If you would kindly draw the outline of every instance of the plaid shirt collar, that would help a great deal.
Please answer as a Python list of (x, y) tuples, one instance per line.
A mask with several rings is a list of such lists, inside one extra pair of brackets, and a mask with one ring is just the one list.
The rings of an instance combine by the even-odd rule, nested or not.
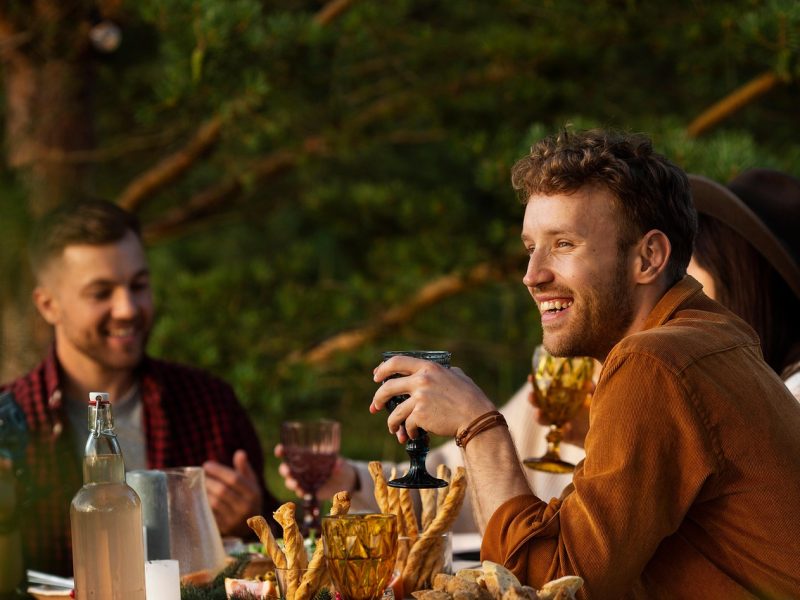
[[(141, 398), (144, 408), (146, 428), (149, 433), (147, 441), (147, 450), (149, 468), (161, 468), (165, 466), (170, 444), (170, 438), (167, 418), (162, 403), (162, 387), (154, 371), (154, 361), (145, 355), (137, 368), (140, 384)], [(46, 403), (36, 405), (33, 427), (39, 430), (51, 430), (53, 438), (58, 438), (65, 432), (64, 389), (64, 375), (57, 356), (55, 344), (52, 344), (42, 364), (45, 389), (41, 397)]]

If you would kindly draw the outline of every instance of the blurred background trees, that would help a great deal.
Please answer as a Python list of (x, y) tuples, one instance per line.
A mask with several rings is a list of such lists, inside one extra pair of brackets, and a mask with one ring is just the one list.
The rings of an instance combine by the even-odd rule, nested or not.
[(650, 133), (659, 149), (687, 169), (724, 181), (749, 166), (771, 166), (800, 175), (797, 104), (800, 45), (800, 5), (791, 0), (680, 2), (563, 1), (301, 0), (5, 0), (0, 6), (4, 156), (0, 174), (2, 380), (21, 374), (38, 360), (49, 334), (32, 312), (24, 243), (33, 218), (56, 204), (86, 195), (114, 199), (139, 214), (145, 224), (160, 314), (150, 345), (151, 354), (202, 366), (230, 380), (254, 418), (269, 454), (282, 418), (328, 414), (344, 422), (344, 453), (362, 457), (401, 458), (402, 450), (386, 432), (384, 420), (366, 412), (374, 386), (369, 375), (383, 349), (444, 348), (499, 403), (524, 381), (539, 333), (537, 314), (520, 282), (525, 262), (518, 239), (522, 208), (508, 184), (509, 168), (534, 140), (570, 123), (576, 127), (607, 126)]

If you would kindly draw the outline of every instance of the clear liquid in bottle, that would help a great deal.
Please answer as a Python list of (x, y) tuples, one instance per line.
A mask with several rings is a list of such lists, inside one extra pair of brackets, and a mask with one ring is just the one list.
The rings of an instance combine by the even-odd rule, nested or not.
[(144, 555), (141, 503), (135, 491), (126, 484), (123, 458), (114, 434), (107, 395), (92, 393), (89, 398), (106, 397), (104, 405), (99, 399), (94, 406), (90, 404), (90, 431), (83, 468), (84, 485), (73, 498), (70, 511), (73, 551), (73, 563), (76, 599), (81, 600), (145, 600)]

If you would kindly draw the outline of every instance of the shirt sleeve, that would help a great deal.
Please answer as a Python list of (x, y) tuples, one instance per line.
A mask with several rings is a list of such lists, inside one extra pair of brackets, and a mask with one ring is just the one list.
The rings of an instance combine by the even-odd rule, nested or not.
[(483, 540), (482, 557), (508, 566), (525, 582), (538, 588), (548, 580), (567, 575), (579, 575), (585, 579), (585, 597), (609, 598), (622, 596), (634, 584), (662, 540), (677, 530), (696, 497), (717, 468), (717, 459), (704, 426), (698, 403), (681, 377), (651, 355), (629, 354), (607, 363), (592, 400), (585, 459), (575, 471), (572, 491), (547, 503), (530, 494), (507, 500), (491, 517)]

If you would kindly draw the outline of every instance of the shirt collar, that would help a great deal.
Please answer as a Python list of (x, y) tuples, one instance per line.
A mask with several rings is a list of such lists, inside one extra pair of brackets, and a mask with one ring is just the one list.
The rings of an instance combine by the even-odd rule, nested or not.
[[(61, 413), (63, 401), (63, 373), (57, 356), (55, 343), (52, 343), (44, 362), (44, 378), (46, 389), (46, 396), (48, 407), (52, 412)], [(143, 400), (147, 400), (148, 404), (160, 402), (161, 387), (153, 371), (153, 361), (146, 354), (137, 369), (140, 385), (139, 391), (141, 392)]]
[(660, 326), (667, 322), (672, 316), (686, 301), (702, 292), (702, 285), (695, 279), (689, 275), (685, 275), (682, 279), (675, 284), (665, 293), (652, 310), (646, 319), (642, 330), (645, 330)]

